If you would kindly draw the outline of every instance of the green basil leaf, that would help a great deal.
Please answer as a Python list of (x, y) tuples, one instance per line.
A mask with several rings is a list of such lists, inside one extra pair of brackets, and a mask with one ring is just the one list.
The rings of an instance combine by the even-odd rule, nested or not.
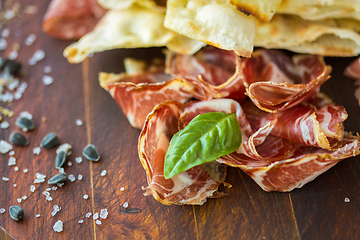
[(175, 134), (171, 139), (169, 147), (165, 156), (164, 173), (165, 178), (168, 179), (179, 173), (201, 164), (212, 161), (222, 156), (233, 152), (237, 150), (241, 143), (241, 133), (238, 121), (237, 120), (235, 114), (219, 112), (210, 112), (196, 116), (186, 127)]

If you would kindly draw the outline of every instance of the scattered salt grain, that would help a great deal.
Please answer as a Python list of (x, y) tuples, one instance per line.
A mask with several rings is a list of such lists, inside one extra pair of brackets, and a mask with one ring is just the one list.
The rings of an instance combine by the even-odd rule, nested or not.
[(28, 169), (23, 169), (23, 172), (26, 173), (28, 172)]
[(18, 184), (13, 184), (13, 187), (16, 187), (17, 185)]
[(56, 191), (57, 189), (56, 185), (55, 187), (54, 185), (52, 188), (53, 191)]
[(34, 174), (36, 175), (36, 178), (46, 178), (46, 175), (39, 173)]
[(43, 72), (48, 74), (48, 72), (49, 74), (52, 70), (51, 66), (48, 65), (44, 67)]
[(35, 59), (31, 58), (28, 60), (28, 64), (32, 66), (36, 64), (37, 62)]
[(15, 50), (13, 50), (9, 53), (8, 58), (11, 60), (15, 60), (17, 58), (18, 54), (19, 53)]
[(82, 161), (82, 157), (76, 157), (75, 160), (77, 163), (81, 163)]
[(60, 220), (59, 220), (54, 224), (53, 229), (55, 232), (62, 232), (63, 230), (63, 222)]
[(346, 202), (350, 202), (350, 199), (346, 197), (344, 200)]
[(42, 79), (42, 80), (45, 86), (46, 85), (51, 85), (49, 84), (53, 83), (53, 78), (51, 76), (45, 75), (44, 75)]
[(41, 148), (39, 146), (35, 148), (34, 147), (33, 152), (35, 155), (39, 155), (40, 154)]
[(23, 117), (31, 120), (33, 117), (33, 116), (30, 112), (26, 111), (22, 111), (19, 115), (19, 117)]
[(72, 182), (74, 182), (76, 179), (73, 174), (70, 174), (68, 177), (68, 179)]
[(53, 198), (49, 196), (45, 198), (47, 199), (45, 200), (49, 201), (53, 201)]
[(8, 166), (11, 166), (16, 165), (16, 158), (15, 158), (11, 156), (8, 161)]
[(17, 198), (17, 202), (20, 203), (22, 202), (22, 199), (21, 198)]
[(83, 176), (82, 175), (78, 175), (78, 179), (79, 181), (83, 179)]
[(59, 187), (61, 187), (65, 184), (63, 183), (57, 183), (58, 188)]
[(15, 170), (17, 172), (19, 169), (16, 165), (14, 168), (14, 172)]
[(3, 155), (4, 154), (8, 152), (12, 149), (12, 145), (7, 142), (4, 140), (0, 140), (0, 151)]
[(15, 16), (15, 12), (9, 9), (7, 10), (5, 10), (3, 14), (4, 18), (8, 20), (10, 20), (14, 18)]
[(43, 50), (39, 49), (40, 50), (36, 50), (34, 53), (32, 58), (33, 58), (37, 61), (41, 61), (45, 56), (45, 52)]
[(4, 29), (3, 29), (1, 33), (1, 37), (6, 38), (10, 35), (10, 30), (6, 28)]
[(5, 177), (2, 177), (2, 180), (7, 182), (8, 180), (9, 182), (9, 178)]
[(123, 205), (124, 208), (127, 208), (128, 206), (128, 202), (124, 202)]
[(101, 225), (103, 223), (99, 220), (97, 220), (94, 222), (98, 225)]
[(94, 213), (93, 215), (93, 219), (96, 219), (94, 220), (98, 219), (99, 215), (98, 213)]
[(101, 209), (100, 214), (100, 218), (105, 219), (107, 218), (108, 214), (108, 213), (107, 209)]
[(36, 38), (37, 38), (35, 34), (30, 34), (30, 36), (29, 34), (25, 40), (25, 45), (30, 46), (35, 42)]
[(0, 123), (0, 127), (3, 129), (7, 129), (10, 125), (9, 122), (5, 121), (3, 121)]
[(59, 173), (65, 173), (64, 168), (60, 168), (59, 171)]
[(16, 153), (14, 151), (10, 151), (9, 154), (9, 156), (12, 156)]
[(53, 216), (55, 216), (57, 212), (58, 212), (62, 209), (57, 205), (54, 205), (53, 207), (54, 209), (52, 213), (50, 214)]
[(126, 188), (122, 187), (121, 186), (120, 191), (124, 191), (125, 189)]
[(35, 215), (37, 218), (41, 216), (40, 214), (37, 214)]
[(83, 124), (83, 123), (80, 119), (76, 119), (76, 125), (78, 126), (82, 126)]
[(0, 213), (2, 213), (0, 214), (5, 213), (6, 210), (4, 208), (0, 208)]
[(84, 197), (83, 198), (86, 200), (90, 197), (86, 194), (82, 196)]
[(50, 193), (47, 191), (44, 191), (41, 193), (47, 197), (50, 196)]
[(23, 196), (22, 199), (22, 200), (26, 200), (27, 198), (27, 196)]
[(83, 220), (78, 220), (78, 223), (81, 224), (85, 221)]
[(87, 212), (89, 213), (86, 213), (85, 217), (86, 215), (86, 218), (91, 218), (89, 217), (93, 214), (91, 212)]
[(0, 51), (3, 50), (5, 50), (7, 47), (7, 42), (4, 38), (0, 38)]
[(49, 191), (47, 192), (51, 191), (51, 188), (46, 188), (45, 191)]
[(36, 190), (35, 186), (33, 185), (30, 186), (30, 191), (33, 192)]
[(69, 167), (72, 166), (72, 162), (70, 161), (68, 161), (67, 164)]
[(35, 178), (34, 183), (40, 183), (45, 182), (46, 175), (40, 173), (36, 173), (36, 180)]
[(101, 176), (105, 176), (107, 173), (107, 171), (105, 170), (103, 170), (100, 175)]

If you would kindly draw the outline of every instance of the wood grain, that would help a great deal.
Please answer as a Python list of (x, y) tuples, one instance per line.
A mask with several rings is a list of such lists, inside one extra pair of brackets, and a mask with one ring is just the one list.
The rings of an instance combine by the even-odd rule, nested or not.
[[(62, 51), (70, 42), (52, 39), (41, 32), (40, 26), (47, 4), (25, 0), (20, 0), (22, 7), (32, 4), (39, 8), (36, 15), (24, 15), (4, 24), (12, 31), (8, 39), (9, 46), (17, 42), (21, 45), (18, 60), (22, 61), (28, 74), (22, 78), (29, 85), (22, 98), (10, 104), (0, 103), (0, 106), (11, 109), (15, 113), (15, 117), (5, 119), (11, 123), (8, 129), (0, 129), (0, 138), (7, 140), (11, 132), (17, 129), (15, 121), (20, 112), (26, 110), (33, 114), (36, 126), (35, 130), (24, 133), (31, 140), (28, 147), (14, 147), (19, 172), (14, 172), (14, 166), (8, 166), (8, 154), (0, 155), (0, 177), (5, 176), (10, 178), (9, 182), (0, 181), (0, 207), (7, 208), (5, 214), (0, 214), (0, 239), (195, 239), (199, 240), (212, 239), (357, 239), (359, 234), (360, 168), (359, 157), (344, 160), (312, 182), (289, 193), (265, 192), (258, 187), (254, 181), (238, 169), (229, 168), (227, 180), (233, 187), (220, 189), (229, 196), (218, 199), (210, 199), (202, 206), (164, 206), (151, 197), (144, 197), (142, 187), (147, 185), (145, 173), (138, 158), (137, 143), (139, 131), (130, 126), (126, 118), (108, 93), (99, 86), (97, 77), (100, 71), (120, 73), (123, 69), (123, 58), (128, 57), (149, 59), (155, 56), (162, 57), (161, 49), (112, 50), (97, 54), (78, 65), (71, 65), (62, 56)], [(57, 132), (62, 143), (69, 142), (73, 147), (73, 154), (67, 158), (73, 163), (71, 167), (65, 166), (66, 174), (83, 175), (83, 180), (67, 183), (56, 191), (50, 191), (53, 201), (47, 201), (42, 193), (49, 186), (47, 183), (33, 184), (36, 172), (46, 174), (47, 179), (58, 172), (54, 166), (55, 149), (43, 149), (38, 157), (31, 152), (39, 144), (43, 136), (50, 132)], [(358, 103), (353, 96), (354, 90), (353, 81), (343, 76), (342, 71), (353, 58), (326, 58), (326, 62), (333, 67), (332, 78), (321, 88), (338, 103), (345, 106), (349, 114), (349, 118), (345, 123), (345, 129), (360, 132), (359, 120), (360, 114)], [(95, 144), (101, 156), (100, 161), (95, 163), (84, 160), (79, 164), (73, 159), (81, 155), (82, 148), (89, 143)], [(8, 208), (17, 203), (16, 199), (25, 195), (29, 197), (20, 204), (24, 209), (25, 215), (23, 221), (15, 222), (8, 216)], [(109, 212), (108, 219), (101, 219), (102, 225), (96, 225), (94, 220), (85, 218), (86, 212), (97, 213), (106, 208)], [(36, 49), (44, 49), (46, 58), (34, 66), (28, 66), (27, 61)], [(49, 64), (54, 70), (49, 74), (54, 78), (54, 83), (48, 86), (42, 84), (43, 68)], [(29, 33), (35, 33), (38, 38), (31, 47), (22, 44)], [(55, 222), (60, 219), (64, 222), (64, 231), (56, 234), (52, 228)], [(56, 203), (62, 209), (54, 216), (50, 216)], [(1, 57), (9, 55), (11, 47), (0, 53)], [(15, 36), (16, 29), (21, 29), (23, 34), (19, 37)], [(83, 127), (75, 124), (76, 118), (84, 122)], [(36, 186), (35, 192), (31, 193), (29, 188), (32, 184)], [(107, 176), (100, 176), (101, 170), (107, 170)], [(128, 201), (129, 207), (125, 209), (121, 204)], [(90, 195), (88, 200), (83, 199), (84, 194)], [(85, 220), (83, 224), (76, 223), (81, 219)], [(22, 172), (25, 168), (29, 169), (28, 173)], [(349, 198), (351, 202), (345, 202), (344, 198)], [(36, 213), (42, 216), (36, 218)]]

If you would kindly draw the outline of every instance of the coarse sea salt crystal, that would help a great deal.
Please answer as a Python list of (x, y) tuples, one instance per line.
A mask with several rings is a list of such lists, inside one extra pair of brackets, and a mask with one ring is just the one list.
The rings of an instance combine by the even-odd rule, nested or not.
[(5, 177), (2, 177), (2, 180), (5, 181), (9, 181), (9, 178)]
[(34, 180), (34, 183), (41, 183), (45, 182), (45, 179), (43, 178), (38, 178)]
[(2, 213), (0, 214), (5, 213), (6, 209), (5, 211), (5, 208), (0, 208), (0, 213)]
[(13, 187), (16, 187), (17, 185), (18, 184), (13, 184)]
[(89, 213), (86, 213), (85, 217), (88, 218), (93, 214), (91, 212), (87, 212)]
[(24, 174), (25, 173), (29, 172), (28, 171), (27, 167), (26, 169), (23, 169)]
[(46, 175), (39, 173), (34, 174), (36, 175), (36, 178), (46, 178)]
[(15, 16), (15, 12), (12, 10), (8, 9), (4, 11), (3, 14), (4, 18), (8, 20), (10, 20), (14, 18)]
[(65, 173), (64, 168), (60, 168), (59, 171), (59, 173)]
[(49, 201), (53, 201), (53, 198), (49, 196), (45, 198), (47, 199), (45, 200)]
[(19, 169), (16, 165), (14, 168), (14, 172), (15, 170), (17, 172)]
[(35, 186), (33, 185), (30, 186), (30, 191), (33, 192), (36, 190)]
[(78, 220), (78, 223), (81, 224), (85, 221), (83, 220)]
[(22, 200), (26, 200), (27, 198), (27, 196), (23, 196), (22, 199)]
[(11, 156), (10, 158), (9, 156), (8, 162), (8, 166), (12, 166), (16, 164), (16, 158), (15, 158)]
[(48, 72), (49, 74), (52, 70), (51, 66), (48, 65), (44, 67), (43, 72), (48, 74)]
[(82, 126), (83, 124), (83, 123), (80, 119), (76, 119), (76, 125), (78, 126)]
[(12, 156), (16, 153), (14, 151), (10, 151), (9, 154), (9, 156)]
[(103, 170), (100, 175), (101, 176), (105, 176), (107, 173), (107, 171), (105, 170)]
[(10, 125), (9, 122), (5, 121), (3, 121), (0, 123), (0, 127), (3, 129), (7, 129)]
[(72, 166), (72, 162), (70, 161), (68, 161), (67, 164), (69, 167)]
[(1, 37), (6, 38), (10, 35), (10, 30), (8, 28), (4, 28), (6, 29), (3, 29), (1, 33)]
[(52, 188), (53, 191), (56, 191), (57, 189), (56, 185), (55, 187), (54, 185)]
[(120, 191), (124, 191), (125, 189), (126, 188), (122, 187), (121, 186)]
[(40, 50), (36, 50), (33, 55), (33, 58), (37, 61), (38, 61), (42, 60), (45, 56), (45, 52), (43, 50), (39, 49)]
[(99, 215), (98, 213), (94, 213), (93, 218), (93, 219), (97, 220), (95, 219), (98, 219)]
[(69, 174), (71, 175), (68, 175), (68, 179), (72, 182), (74, 182), (76, 179), (74, 175), (73, 174)]
[(35, 155), (39, 155), (40, 154), (41, 148), (39, 146), (35, 148), (34, 147), (33, 152)]
[(82, 196), (84, 197), (83, 198), (86, 200), (90, 197), (86, 194)]
[(53, 78), (51, 76), (45, 75), (44, 75), (42, 79), (42, 80), (45, 86), (46, 85), (51, 85), (49, 84), (53, 83)]
[(41, 216), (40, 214), (37, 214), (35, 215), (37, 218)]
[(108, 214), (108, 213), (107, 209), (101, 209), (100, 214), (100, 218), (105, 219), (107, 218)]
[(5, 50), (7, 47), (7, 42), (4, 38), (0, 38), (0, 51), (3, 50)]
[(20, 203), (22, 202), (22, 199), (21, 198), (17, 198), (17, 202)]
[(35, 34), (30, 34), (30, 36), (29, 34), (25, 40), (25, 45), (29, 46), (33, 44), (36, 39), (37, 38)]
[(77, 163), (81, 163), (82, 161), (82, 157), (76, 157), (75, 160)]
[(82, 175), (78, 175), (78, 179), (79, 181), (83, 179), (83, 176)]
[(346, 197), (344, 200), (346, 202), (350, 202), (350, 199)]
[(52, 213), (50, 214), (53, 216), (55, 216), (57, 212), (58, 212), (62, 209), (57, 205), (54, 205), (53, 207), (54, 209)]
[(101, 225), (103, 223), (99, 220), (97, 220), (94, 222), (98, 225)]
[(51, 189), (52, 188), (47, 188), (44, 190), (49, 192)]
[(60, 220), (59, 220), (54, 224), (53, 229), (55, 232), (62, 232), (63, 230), (63, 222)]
[(50, 193), (46, 191), (44, 191), (41, 193), (47, 197), (50, 196)]
[(18, 54), (19, 53), (15, 50), (13, 50), (9, 53), (8, 58), (11, 60), (15, 60), (17, 58)]
[(8, 152), (12, 149), (12, 145), (7, 142), (4, 140), (0, 140), (0, 151), (3, 155), (4, 154)]
[(127, 203), (129, 202), (124, 202), (123, 205), (124, 208), (127, 208), (129, 204)]

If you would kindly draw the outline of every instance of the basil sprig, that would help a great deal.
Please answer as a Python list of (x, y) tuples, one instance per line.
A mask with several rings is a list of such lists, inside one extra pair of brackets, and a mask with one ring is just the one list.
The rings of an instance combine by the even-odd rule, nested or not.
[(186, 127), (175, 134), (171, 139), (169, 147), (165, 156), (164, 175), (166, 179), (168, 179), (179, 173), (183, 172), (195, 166), (212, 161), (222, 156), (236, 151), (241, 143), (241, 133), (238, 121), (237, 120), (235, 114), (219, 112), (210, 112), (196, 116)]

